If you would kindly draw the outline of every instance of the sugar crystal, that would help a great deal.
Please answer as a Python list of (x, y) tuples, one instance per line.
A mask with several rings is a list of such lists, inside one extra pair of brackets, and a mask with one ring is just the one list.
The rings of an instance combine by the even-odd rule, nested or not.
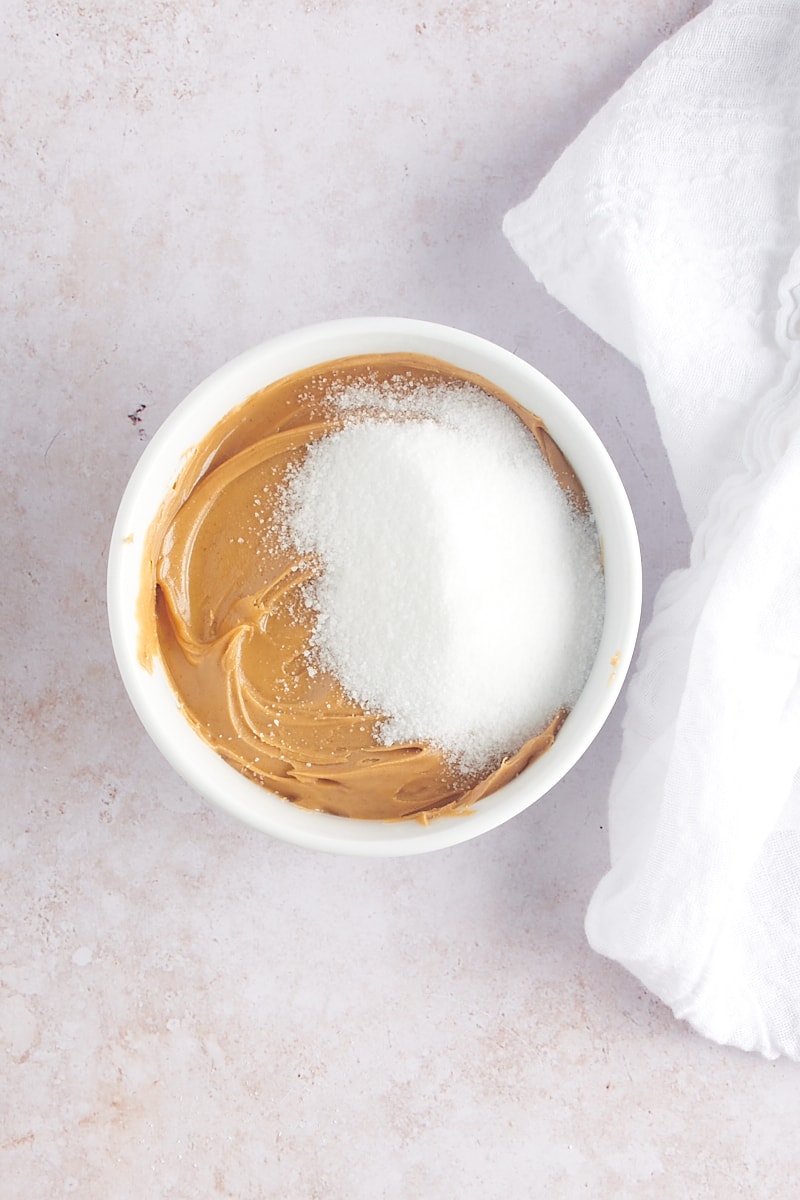
[(307, 601), (316, 612), (314, 648), (319, 665), (335, 674), (348, 696), (382, 719), (377, 736), (385, 745), (419, 740), (437, 747), (464, 773), (489, 768), (511, 754), (577, 698), (594, 661), (603, 621), (603, 580), (598, 536), (592, 518), (579, 512), (548, 466), (532, 433), (510, 408), (470, 384), (409, 385), (401, 379), (392, 387), (352, 386), (335, 399), (346, 418), (343, 427), (313, 444), (285, 487), (283, 513), (289, 539), (302, 554), (316, 557), (321, 570), (306, 588)]

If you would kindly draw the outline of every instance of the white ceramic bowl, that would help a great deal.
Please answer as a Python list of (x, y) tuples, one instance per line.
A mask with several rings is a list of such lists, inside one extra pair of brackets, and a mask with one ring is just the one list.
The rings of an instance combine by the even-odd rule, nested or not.
[[(629, 668), (638, 628), (641, 602), (641, 565), (636, 529), (627, 497), (608, 453), (584, 417), (553, 383), (515, 355), (472, 334), (440, 325), (399, 318), (347, 319), (308, 327), (257, 346), (216, 371), (179, 404), (146, 448), (124, 493), (113, 532), (108, 564), (108, 609), (114, 652), (129, 696), (148, 733), (170, 763), (191, 786), (221, 808), (264, 832), (308, 848), (359, 855), (405, 855), (451, 846), (488, 831), (520, 813), (560, 781), (590, 745), (608, 717)], [(182, 466), (185, 451), (197, 443), (226, 412), (272, 381), (311, 365), (346, 356), (389, 352), (413, 352), (429, 355), (485, 377), (539, 415), (581, 479), (597, 522), (604, 551), (606, 613), (598, 654), (586, 685), (550, 750), (495, 794), (479, 802), (471, 814), (423, 823), (365, 821), (312, 812), (272, 794), (228, 765), (191, 728), (159, 663), (150, 674), (138, 661), (137, 607), (145, 533)]]

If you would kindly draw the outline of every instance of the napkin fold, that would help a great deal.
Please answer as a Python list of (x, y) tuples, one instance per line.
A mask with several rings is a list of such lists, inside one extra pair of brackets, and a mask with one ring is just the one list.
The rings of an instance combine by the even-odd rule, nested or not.
[(662, 583), (628, 688), (622, 749), (609, 800), (610, 870), (596, 888), (586, 918), (587, 937), (594, 949), (620, 962), (699, 1032), (721, 1043), (800, 1060), (800, 216), (800, 5), (794, 0), (717, 0), (653, 54), (580, 134), (527, 201), (507, 214), (503, 230), (537, 281), (642, 370), (693, 535), (690, 565)]

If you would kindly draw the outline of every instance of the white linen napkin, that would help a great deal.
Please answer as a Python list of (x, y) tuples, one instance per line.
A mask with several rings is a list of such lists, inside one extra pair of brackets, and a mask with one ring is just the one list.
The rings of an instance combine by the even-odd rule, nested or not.
[(800, 1059), (800, 223), (800, 4), (795, 0), (718, 0), (652, 54), (562, 156), (528, 201), (508, 213), (503, 229), (516, 250), (551, 293), (642, 369), (693, 534), (690, 566), (662, 584), (629, 687), (621, 757), (610, 795), (610, 870), (596, 889), (585, 921), (594, 949), (620, 962), (698, 1031), (719, 1042)]

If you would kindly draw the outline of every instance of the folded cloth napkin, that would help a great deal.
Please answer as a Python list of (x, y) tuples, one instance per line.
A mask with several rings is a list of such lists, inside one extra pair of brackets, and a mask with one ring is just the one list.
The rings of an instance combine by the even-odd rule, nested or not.
[(622, 964), (701, 1033), (719, 1042), (800, 1060), (800, 219), (800, 4), (795, 0), (718, 0), (652, 54), (562, 156), (528, 201), (508, 213), (503, 229), (517, 252), (553, 295), (642, 369), (694, 538), (689, 566), (662, 583), (629, 686), (621, 756), (610, 795), (610, 869), (591, 899), (585, 927), (592, 947)]

